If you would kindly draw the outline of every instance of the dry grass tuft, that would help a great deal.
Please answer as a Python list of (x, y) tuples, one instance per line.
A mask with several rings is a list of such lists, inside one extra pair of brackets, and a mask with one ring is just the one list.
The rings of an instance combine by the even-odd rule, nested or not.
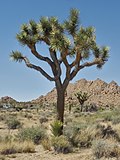
[(6, 143), (2, 142), (0, 145), (0, 153), (4, 155), (12, 154), (19, 153), (31, 153), (35, 152), (35, 146), (33, 142), (29, 141), (25, 141), (22, 143), (21, 143), (17, 141), (15, 141)]

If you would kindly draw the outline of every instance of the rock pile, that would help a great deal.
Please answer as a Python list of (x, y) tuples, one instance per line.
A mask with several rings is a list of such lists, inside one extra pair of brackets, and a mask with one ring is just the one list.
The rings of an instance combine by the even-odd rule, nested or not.
[[(114, 81), (107, 83), (101, 80), (102, 79), (97, 79), (94, 81), (88, 81), (85, 79), (81, 79), (75, 83), (74, 84), (70, 83), (67, 89), (67, 94), (65, 99), (67, 104), (71, 96), (73, 101), (77, 101), (76, 96), (75, 98), (75, 93), (81, 91), (86, 92), (90, 95), (89, 100), (85, 103), (94, 103), (98, 105), (105, 106), (109, 105), (110, 106), (120, 106), (120, 86)], [(42, 96), (35, 100), (33, 100), (33, 102), (38, 103), (40, 103), (42, 98), (42, 102), (46, 101), (47, 103), (51, 103), (56, 102), (56, 90), (55, 88), (45, 96)]]

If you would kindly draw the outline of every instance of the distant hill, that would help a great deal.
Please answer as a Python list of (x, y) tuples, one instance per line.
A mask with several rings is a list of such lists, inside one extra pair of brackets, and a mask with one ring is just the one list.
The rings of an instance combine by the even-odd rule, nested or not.
[[(81, 79), (74, 83), (75, 84), (70, 83), (67, 89), (66, 102), (67, 104), (70, 100), (72, 96), (72, 101), (77, 102), (77, 100), (74, 94), (79, 91), (87, 92), (90, 96), (89, 101), (88, 99), (87, 103), (94, 103), (98, 105), (104, 106), (109, 105), (120, 106), (120, 86), (114, 81), (109, 82), (111, 83), (107, 83), (101, 80), (102, 79), (97, 79), (94, 81), (89, 81), (85, 79)], [(34, 100), (31, 101), (35, 103), (40, 103), (42, 102), (47, 103), (51, 103), (56, 102), (56, 90), (55, 88), (50, 92), (45, 95), (46, 96), (41, 96), (38, 98)]]
[(18, 102), (14, 99), (8, 96), (3, 96), (5, 97), (1, 97), (0, 102), (1, 103), (16, 103)]
[[(87, 104), (94, 103), (97, 105), (104, 106), (108, 105), (113, 106), (120, 106), (120, 86), (114, 81), (109, 82), (111, 83), (107, 83), (100, 79), (97, 79), (93, 81), (91, 80), (81, 79), (75, 82), (76, 83), (71, 83), (68, 85), (66, 97), (65, 98), (66, 104), (70, 102), (71, 101), (77, 103), (78, 103), (77, 98), (76, 100), (75, 93), (76, 93), (80, 91), (87, 92), (90, 96), (87, 102), (86, 102)], [(18, 102), (14, 99), (8, 96), (2, 97), (0, 100), (0, 104), (6, 103), (13, 104), (17, 104), (27, 106), (25, 105), (29, 106), (43, 103), (45, 104), (56, 103), (57, 96), (56, 92), (56, 88), (55, 88), (49, 92), (44, 96), (42, 95), (36, 99), (29, 102)]]

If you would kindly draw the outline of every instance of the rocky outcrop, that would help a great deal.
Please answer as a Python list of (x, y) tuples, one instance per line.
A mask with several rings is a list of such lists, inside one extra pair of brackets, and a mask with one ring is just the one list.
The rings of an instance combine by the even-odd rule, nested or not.
[[(72, 101), (76, 101), (77, 103), (77, 100), (75, 96), (75, 93), (80, 91), (87, 92), (90, 96), (88, 101), (86, 102), (89, 103), (94, 103), (98, 105), (105, 106), (109, 105), (112, 106), (120, 106), (120, 86), (114, 81), (109, 82), (111, 83), (107, 83), (101, 80), (102, 79), (97, 79), (94, 81), (88, 81), (85, 79), (81, 79), (75, 83), (74, 84), (70, 83), (67, 89), (66, 100), (66, 102), (67, 104), (72, 97)], [(56, 90), (55, 88), (45, 96), (40, 97), (32, 102), (38, 103), (41, 102), (41, 98), (43, 103), (44, 102), (51, 103), (56, 102)]]
[(3, 103), (11, 103), (18, 102), (16, 100), (8, 96), (3, 96), (5, 97), (1, 97), (0, 102)]
[[(76, 82), (73, 84), (71, 83), (68, 85), (65, 99), (66, 103), (68, 103), (73, 102), (78, 103), (78, 101), (76, 97), (75, 98), (75, 93), (80, 92), (78, 91), (87, 92), (90, 96), (87, 102), (85, 102), (91, 104), (89, 103), (95, 104), (101, 106), (120, 106), (120, 86), (114, 81), (109, 82), (111, 83), (107, 83), (98, 78), (99, 79), (93, 80), (95, 81), (89, 80), (89, 81), (85, 79), (81, 79)], [(55, 87), (53, 90), (52, 90), (44, 96), (43, 95), (36, 99), (31, 101), (32, 102), (26, 102), (22, 103), (21, 101), (21, 105), (24, 105), (29, 104), (29, 107), (32, 103), (33, 105), (38, 104), (42, 105), (43, 104), (48, 105), (51, 103), (55, 103), (57, 98), (56, 89)], [(20, 102), (18, 102), (12, 98), (7, 96), (0, 98), (0, 104), (15, 104), (19, 103), (20, 106)]]

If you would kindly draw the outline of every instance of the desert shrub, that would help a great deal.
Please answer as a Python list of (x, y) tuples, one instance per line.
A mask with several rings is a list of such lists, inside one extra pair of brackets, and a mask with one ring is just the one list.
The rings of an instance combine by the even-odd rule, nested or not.
[(51, 131), (54, 136), (60, 136), (61, 128), (63, 125), (63, 123), (61, 121), (57, 120), (55, 121), (51, 124)]
[(83, 132), (83, 136), (84, 134), (83, 131), (84, 132), (87, 127), (88, 127), (87, 124), (81, 123), (83, 124), (79, 123), (81, 124), (77, 123), (72, 123), (68, 125), (69, 126), (64, 127), (64, 134), (67, 138), (68, 136), (69, 141), (73, 144), (72, 145), (76, 146), (80, 146), (80, 141), (79, 137), (80, 139), (80, 134), (82, 134)]
[(1, 152), (1, 154), (8, 155), (9, 154), (13, 154), (17, 153), (17, 152), (14, 146), (8, 146), (10, 147), (7, 146), (4, 148), (3, 149)]
[(22, 143), (16, 141), (15, 143), (14, 141), (12, 142), (4, 143), (0, 144), (0, 153), (4, 155), (12, 154), (19, 153), (24, 153), (22, 152), (26, 153), (30, 153), (35, 152), (35, 147), (33, 143), (34, 142), (29, 141), (31, 142), (26, 141)]
[(33, 117), (33, 115), (28, 113), (26, 113), (25, 112), (24, 117), (28, 119), (32, 119)]
[(4, 134), (6, 135), (1, 135), (0, 138), (0, 144), (2, 143), (6, 143), (4, 144), (9, 143), (13, 142), (14, 138), (15, 139), (13, 135), (9, 134)]
[(65, 127), (64, 130), (64, 134), (67, 138), (68, 137), (69, 140), (73, 146), (78, 147), (82, 147), (87, 148), (91, 146), (94, 135), (95, 135), (93, 127), (89, 127), (87, 124), (83, 123), (77, 124), (71, 123), (71, 125)]
[(47, 150), (51, 151), (51, 143), (50, 139), (46, 138), (42, 140), (41, 143), (44, 149)]
[(93, 153), (96, 158), (99, 159), (103, 157), (106, 158), (117, 157), (117, 159), (120, 155), (120, 146), (116, 144), (110, 142), (106, 140), (97, 140), (99, 141), (94, 141), (92, 148)]
[(16, 111), (18, 111), (18, 112), (22, 110), (23, 108), (24, 110), (24, 106), (18, 105), (20, 106), (16, 105), (18, 106), (15, 106)]
[(80, 111), (80, 107), (78, 106), (76, 107), (75, 108), (73, 112), (74, 113), (79, 113)]
[(20, 121), (14, 118), (9, 118), (11, 119), (7, 119), (6, 123), (9, 129), (17, 129), (21, 127), (22, 125)]
[(22, 143), (21, 144), (18, 148), (18, 152), (20, 153), (24, 152), (25, 153), (34, 153), (35, 151), (35, 146), (33, 142), (31, 141), (25, 141)]
[(0, 117), (0, 121), (4, 121), (6, 118), (7, 117), (3, 114), (1, 114)]
[(7, 143), (7, 142), (11, 143), (14, 139), (13, 135), (8, 134), (2, 137), (2, 142)]
[(59, 136), (57, 136), (52, 138), (52, 144), (54, 148), (54, 150), (58, 153), (64, 153), (64, 154), (72, 152), (72, 148), (70, 144), (70, 143), (66, 137), (62, 135), (62, 136), (57, 137)]
[(70, 117), (69, 118), (67, 114), (65, 120), (65, 122), (66, 126), (67, 124), (72, 122), (73, 118), (72, 116)]
[(96, 132), (96, 136), (100, 137), (101, 138), (116, 138), (114, 139), (119, 140), (119, 137), (116, 131), (116, 130), (113, 129), (110, 125), (106, 126), (98, 124), (96, 127), (97, 131)]
[(40, 117), (39, 122), (40, 120), (40, 124), (47, 122), (48, 122), (48, 118), (46, 117)]
[(41, 141), (42, 140), (46, 137), (46, 133), (44, 129), (40, 127), (32, 127), (30, 128), (25, 128), (21, 129), (17, 135), (15, 136), (21, 141), (27, 141), (25, 140), (29, 141), (33, 141), (35, 145), (36, 144), (39, 144)]
[(93, 136), (95, 136), (95, 132), (93, 128), (91, 127), (86, 127), (88, 128), (79, 131), (76, 135), (73, 140), (75, 145), (78, 147), (88, 148), (92, 146), (92, 142), (95, 137)]
[(114, 117), (112, 119), (112, 124), (115, 125), (120, 123), (120, 117), (118, 116)]
[(112, 121), (112, 116), (109, 114), (105, 116), (104, 119), (106, 121)]

